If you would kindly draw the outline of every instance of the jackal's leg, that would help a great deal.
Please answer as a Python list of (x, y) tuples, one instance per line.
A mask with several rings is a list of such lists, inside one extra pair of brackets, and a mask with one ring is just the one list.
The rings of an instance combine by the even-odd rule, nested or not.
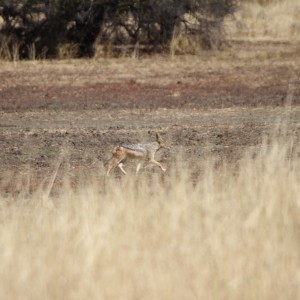
[(107, 172), (106, 173), (107, 177), (109, 177), (110, 171), (113, 169), (117, 166), (117, 165), (118, 164), (113, 161), (109, 161), (107, 164)]
[(111, 159), (107, 164), (107, 171), (106, 175), (109, 176), (111, 170), (118, 166), (124, 174), (127, 174), (123, 168), (123, 163), (121, 163), (122, 159), (121, 161), (116, 159)]
[(105, 165), (107, 167), (107, 171), (106, 175), (109, 176), (110, 171), (116, 167), (119, 166), (119, 167), (124, 174), (126, 174), (125, 170), (123, 168), (123, 164), (120, 163), (126, 158), (126, 155), (121, 147), (118, 146), (114, 148), (112, 152), (113, 156), (112, 154), (111, 160), (110, 158)]
[(118, 166), (122, 172), (126, 175), (127, 174), (125, 170), (123, 168), (124, 164), (123, 163), (119, 163)]
[(150, 153), (148, 154), (149, 162), (150, 162), (160, 167), (163, 172), (167, 171), (166, 170), (166, 168), (165, 168), (157, 161), (156, 161), (154, 157), (155, 153)]
[(111, 166), (108, 166), (106, 174), (107, 177), (109, 177), (109, 174), (111, 170), (112, 170), (114, 166), (110, 165)]
[(163, 167), (159, 162), (154, 159), (151, 159), (150, 162), (160, 167), (163, 172), (167, 171), (165, 170), (167, 169)]
[(141, 163), (138, 163), (136, 170), (136, 175), (138, 175), (138, 173), (141, 167)]

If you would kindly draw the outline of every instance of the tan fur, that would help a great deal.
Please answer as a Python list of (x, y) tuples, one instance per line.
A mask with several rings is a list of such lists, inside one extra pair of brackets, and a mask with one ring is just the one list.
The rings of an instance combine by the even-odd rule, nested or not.
[[(145, 160), (160, 167), (163, 172), (167, 171), (159, 162), (155, 160), (155, 153), (161, 148), (166, 148), (163, 140), (161, 136), (156, 132), (156, 137), (157, 141), (152, 143), (146, 144), (121, 145), (114, 147), (112, 152), (112, 156), (105, 164), (107, 172), (106, 173), (108, 177), (111, 170), (118, 166), (122, 172), (126, 175), (127, 174), (123, 167), (123, 162), (127, 159), (135, 159), (139, 161), (136, 170), (137, 175), (141, 166), (141, 160)], [(143, 149), (143, 152), (140, 151)]]

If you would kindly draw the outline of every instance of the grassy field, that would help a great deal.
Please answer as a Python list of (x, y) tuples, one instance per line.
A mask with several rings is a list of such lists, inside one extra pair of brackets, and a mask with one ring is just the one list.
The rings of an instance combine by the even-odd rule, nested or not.
[(253, 154), (249, 150), (234, 171), (228, 164), (216, 169), (213, 160), (208, 159), (203, 165), (193, 166), (202, 169), (202, 174), (194, 181), (192, 170), (180, 162), (173, 166), (168, 176), (146, 175), (138, 178), (132, 177), (97, 181), (92, 178), (82, 178), (82, 184), (75, 189), (70, 187), (66, 177), (65, 184), (56, 196), (49, 196), (52, 180), (47, 188), (29, 195), (25, 191), (14, 198), (7, 195), (0, 195), (0, 257), (1, 269), (0, 298), (5, 299), (247, 299), (298, 299), (300, 290), (299, 223), (299, 182), (300, 178), (299, 147), (293, 143), (293, 139), (286, 136), (284, 127), (279, 138), (265, 139), (259, 151)]
[[(52, 61), (0, 62), (0, 299), (56, 300), (107, 299), (250, 299), (298, 299), (300, 295), (300, 220), (300, 159), (300, 89), (299, 32), (299, 1), (262, 1), (244, 1), (234, 20), (227, 20), (232, 45), (222, 52), (202, 52), (195, 56), (158, 56), (136, 59), (132, 58)], [(153, 141), (154, 131), (160, 131), (172, 150), (158, 153), (158, 160), (169, 169), (163, 174), (154, 169), (142, 169), (139, 177), (132, 176), (121, 177), (117, 170), (107, 179), (102, 164), (109, 156), (112, 147), (123, 141), (129, 143)], [(126, 162), (129, 172), (134, 166)]]

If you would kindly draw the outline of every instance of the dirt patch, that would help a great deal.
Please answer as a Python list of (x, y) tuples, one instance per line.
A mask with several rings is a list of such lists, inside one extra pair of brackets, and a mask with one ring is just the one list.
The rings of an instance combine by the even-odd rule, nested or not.
[[(8, 179), (13, 178), (18, 174), (30, 174), (33, 187), (41, 183), (45, 177), (49, 177), (58, 161), (62, 161), (59, 176), (96, 173), (99, 177), (103, 175), (103, 161), (108, 159), (113, 146), (122, 142), (132, 143), (153, 141), (155, 131), (161, 131), (172, 151), (163, 150), (158, 153), (158, 159), (170, 169), (176, 156), (180, 154), (182, 159), (192, 163), (213, 156), (218, 165), (225, 161), (236, 163), (247, 149), (260, 150), (262, 138), (281, 122), (288, 121), (294, 134), (298, 137), (300, 114), (299, 62), (291, 61), (280, 61), (266, 60), (259, 63), (255, 61), (235, 60), (228, 62), (226, 58), (211, 57), (187, 57), (172, 59), (156, 58), (137, 60), (126, 59), (115, 60), (54, 62), (50, 63), (26, 62), (17, 65), (5, 64), (0, 72), (0, 133), (1, 153), (0, 157), (1, 177), (1, 186), (5, 189), (12, 185)], [(288, 110), (284, 104), (292, 104)]]
[[(18, 85), (11, 87), (7, 86), (1, 88), (1, 97), (5, 101), (1, 101), (0, 108), (5, 111), (50, 110), (63, 110), (102, 109), (130, 109), (137, 108), (141, 109), (176, 108), (223, 108), (237, 106), (250, 106), (283, 105), (287, 93), (290, 74), (288, 68), (275, 68), (270, 71), (277, 80), (270, 82), (262, 83), (263, 79), (256, 75), (261, 69), (257, 67), (246, 70), (225, 70), (207, 74), (203, 72), (195, 72), (187, 74), (183, 80), (180, 76), (172, 82), (163, 85), (145, 82), (140, 83), (131, 79), (124, 82), (109, 82), (87, 83), (81, 86), (28, 86)], [(294, 104), (299, 104), (299, 91), (297, 91)], [(243, 80), (244, 72), (248, 72), (248, 78)], [(257, 86), (258, 81), (262, 84)]]
[[(103, 162), (109, 158), (113, 147), (123, 142), (130, 143), (155, 141), (155, 131), (161, 132), (171, 150), (160, 150), (157, 156), (160, 161), (170, 169), (178, 156), (187, 163), (204, 162), (209, 158), (214, 157), (217, 166), (225, 162), (235, 163), (243, 156), (246, 150), (250, 149), (254, 152), (261, 151), (261, 145), (263, 137), (271, 132), (281, 122), (288, 121), (298, 140), (300, 132), (300, 109), (295, 107), (289, 112), (283, 108), (278, 108), (240, 108), (205, 110), (193, 110), (163, 109), (154, 111), (138, 110), (123, 110), (60, 112), (48, 112), (6, 113), (1, 115), (0, 134), (0, 140), (2, 147), (0, 159), (1, 171), (1, 180), (5, 182), (4, 175), (10, 172), (12, 176), (26, 172), (32, 177), (32, 189), (40, 184), (54, 172), (57, 162), (62, 161), (58, 177), (62, 180), (65, 175), (79, 179), (83, 175), (89, 176), (91, 172), (96, 176), (104, 176)], [(127, 168), (131, 169), (135, 166), (129, 163)], [(114, 175), (120, 175), (117, 169)]]

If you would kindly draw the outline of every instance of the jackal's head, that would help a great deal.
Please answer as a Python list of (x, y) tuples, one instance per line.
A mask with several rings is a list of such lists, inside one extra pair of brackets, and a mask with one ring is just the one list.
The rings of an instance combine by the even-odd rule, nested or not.
[(161, 136), (157, 131), (156, 133), (156, 139), (160, 147), (161, 148), (170, 149), (170, 148), (166, 146), (165, 142)]

